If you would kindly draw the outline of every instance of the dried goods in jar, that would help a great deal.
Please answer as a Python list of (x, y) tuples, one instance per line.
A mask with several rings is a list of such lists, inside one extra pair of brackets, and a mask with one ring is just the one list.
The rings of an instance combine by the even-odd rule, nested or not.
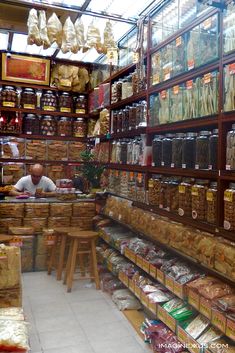
[(40, 121), (40, 130), (42, 135), (50, 136), (54, 136), (56, 135), (57, 127), (57, 123), (55, 119), (55, 117), (47, 115), (46, 115), (42, 117)]
[(25, 140), (21, 138), (10, 137), (6, 138), (8, 137), (0, 139), (0, 145), (2, 156), (2, 158), (11, 158), (15, 159), (20, 158), (24, 158), (25, 156)]
[(56, 110), (57, 106), (57, 98), (52, 91), (48, 90), (42, 94), (41, 99), (41, 107), (43, 110), (54, 111)]
[(59, 111), (62, 112), (69, 112), (69, 114), (72, 110), (72, 99), (71, 95), (67, 92), (62, 92), (59, 96), (59, 100), (58, 98), (59, 104)]
[(235, 124), (234, 125), (233, 123), (232, 128), (227, 134), (226, 145), (226, 169), (228, 170), (235, 169)]
[(117, 134), (117, 126), (118, 112), (116, 111), (112, 111), (111, 116), (111, 133), (115, 134), (116, 132)]
[(179, 203), (178, 214), (181, 216), (191, 216), (192, 212), (192, 197), (191, 192), (192, 194), (192, 189), (193, 179), (185, 179), (179, 184), (178, 189)]
[(145, 186), (145, 175), (142, 173), (137, 173), (136, 182), (136, 201), (141, 203), (145, 203), (146, 199)]
[(79, 95), (75, 100), (75, 113), (78, 114), (86, 114), (87, 108), (87, 101), (85, 96), (83, 95)]
[(161, 175), (158, 175), (154, 176), (153, 174), (152, 178), (149, 179), (148, 184), (148, 201), (149, 205), (155, 206), (159, 206), (160, 202), (161, 181)]
[(40, 121), (38, 117), (34, 114), (28, 114), (24, 116), (23, 121), (23, 133), (25, 134), (32, 135), (30, 134), (36, 135), (40, 133)]
[(183, 141), (185, 134), (181, 133), (177, 133), (175, 137), (173, 137), (172, 142), (172, 160), (171, 167), (177, 168), (181, 168), (182, 164), (182, 151)]
[(121, 143), (121, 147), (120, 162), (123, 164), (127, 164), (127, 146), (129, 141), (125, 139), (126, 140), (122, 140)]
[(128, 127), (129, 125), (129, 130), (135, 129), (136, 127), (136, 117), (137, 109), (137, 105), (135, 102), (134, 105), (133, 103), (131, 107), (130, 105), (129, 118), (129, 122)]
[(209, 189), (207, 190), (206, 197), (207, 204), (206, 211), (206, 218), (207, 222), (214, 224), (216, 223), (217, 207), (217, 184), (218, 183), (215, 182), (211, 183)]
[(121, 171), (120, 180), (120, 188), (119, 192), (121, 196), (127, 197), (128, 195), (128, 173), (125, 171)]
[(161, 135), (156, 135), (153, 140), (152, 143), (152, 157), (153, 161), (152, 162), (152, 166), (159, 167), (161, 167), (162, 157), (162, 144), (163, 136)]
[(160, 197), (159, 204), (159, 208), (164, 209), (168, 208), (167, 207), (167, 196), (166, 192), (169, 179), (170, 178), (163, 177), (165, 178), (162, 178), (161, 182)]
[(14, 87), (12, 86), (6, 86), (2, 89), (1, 94), (1, 106), (4, 107), (16, 107), (17, 103), (17, 93)]
[(183, 91), (183, 108), (184, 106), (183, 113), (183, 120), (191, 119), (193, 118), (197, 118), (199, 115), (199, 104), (198, 99), (199, 101), (198, 93), (198, 89), (200, 85), (200, 78), (195, 78), (197, 79), (193, 80), (186, 81), (184, 90)]
[(230, 111), (235, 110), (235, 78), (234, 63), (231, 64), (227, 65), (226, 64), (224, 71), (224, 93), (225, 97), (224, 104), (224, 111)]
[(198, 169), (208, 169), (209, 163), (209, 137), (211, 134), (211, 132), (209, 131), (201, 131), (199, 135), (196, 139), (196, 161), (195, 168)]
[(181, 121), (183, 118), (183, 86), (181, 85), (177, 85), (170, 89), (170, 96), (169, 100), (170, 110), (170, 122), (172, 122)]
[(37, 99), (35, 91), (33, 88), (24, 88), (21, 94), (21, 100), (20, 100), (22, 108), (25, 109), (35, 109), (37, 104)]
[(214, 129), (212, 132), (212, 134), (209, 138), (209, 169), (215, 170), (216, 169), (217, 169), (218, 148), (218, 129)]
[(61, 117), (58, 119), (57, 126), (57, 132), (58, 136), (71, 136), (72, 134), (72, 122), (70, 118), (65, 117)]
[(206, 180), (197, 180), (195, 184), (192, 187), (192, 217), (193, 219), (197, 219), (202, 221), (205, 220), (206, 216), (206, 195), (208, 187), (208, 181)]
[(224, 228), (227, 230), (234, 231), (235, 229), (235, 183), (230, 183), (229, 186), (229, 188), (225, 190), (224, 195)]
[(84, 118), (80, 117), (75, 119), (73, 123), (73, 136), (76, 137), (86, 137), (87, 131), (87, 124)]
[(166, 210), (169, 211), (177, 212), (178, 211), (179, 203), (178, 191), (179, 179), (174, 178), (170, 178), (167, 184), (166, 191)]
[(162, 159), (161, 166), (168, 167), (172, 166), (171, 165), (172, 159), (172, 140), (174, 136), (173, 134), (169, 134), (165, 135), (162, 141)]
[(211, 72), (213, 73), (208, 73), (203, 76), (200, 80), (199, 93), (199, 116), (203, 116), (212, 115), (218, 112), (218, 72)]
[(196, 141), (197, 133), (188, 132), (187, 134), (186, 132), (186, 136), (183, 141), (182, 148), (182, 168), (193, 168), (195, 167), (196, 151)]

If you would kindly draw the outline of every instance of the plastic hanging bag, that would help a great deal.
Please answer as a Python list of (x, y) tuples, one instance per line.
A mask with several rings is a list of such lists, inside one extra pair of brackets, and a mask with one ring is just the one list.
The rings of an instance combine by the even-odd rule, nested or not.
[(74, 25), (76, 33), (77, 42), (79, 49), (80, 51), (80, 49), (84, 49), (85, 42), (84, 31), (84, 25), (81, 19), (82, 18), (78, 18), (75, 23)]
[(27, 21), (28, 33), (27, 43), (30, 45), (36, 44), (38, 46), (42, 45), (41, 39), (40, 37), (39, 26), (38, 28), (39, 22), (38, 17), (37, 10), (33, 9), (31, 9), (29, 13), (29, 16)]
[(61, 47), (62, 43), (62, 25), (60, 21), (55, 13), (53, 13), (48, 20), (47, 25), (47, 27), (48, 37), (51, 44), (55, 42), (56, 42), (59, 47)]
[(42, 44), (44, 49), (48, 49), (49, 48), (51, 44), (48, 37), (47, 28), (46, 18), (46, 14), (44, 10), (40, 10), (39, 13), (39, 31)]
[[(90, 48), (94, 47), (100, 54), (100, 48), (102, 48), (101, 42), (101, 38), (100, 31), (97, 27), (94, 26), (93, 22), (88, 26), (87, 35), (87, 40), (85, 46), (85, 47)], [(101, 52), (102, 54), (102, 49)]]
[(75, 54), (77, 53), (79, 48), (78, 45), (76, 36), (76, 32), (73, 24), (69, 16), (66, 20), (63, 28), (62, 43), (61, 49), (64, 54), (70, 51)]

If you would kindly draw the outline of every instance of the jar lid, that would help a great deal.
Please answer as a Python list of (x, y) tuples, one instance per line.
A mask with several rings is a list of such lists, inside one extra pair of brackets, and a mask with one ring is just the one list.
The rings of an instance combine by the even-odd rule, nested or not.
[(234, 189), (235, 189), (235, 183), (231, 182), (230, 184), (229, 182), (229, 188)]
[(32, 118), (30, 119), (34, 118), (33, 119), (38, 117), (34, 114), (28, 114), (24, 117), (27, 118)]
[(15, 87), (13, 86), (5, 86), (4, 89), (9, 90), (14, 90), (15, 92)]
[(176, 136), (173, 134), (166, 134), (164, 138), (172, 138)]
[(175, 135), (176, 138), (181, 138), (185, 137), (185, 134), (183, 133), (176, 133), (176, 137)]
[(210, 183), (210, 188), (217, 189), (217, 182), (214, 181)]
[(232, 124), (232, 129), (235, 130), (235, 124)]
[(211, 135), (211, 131), (200, 131), (200, 136), (207, 136)]
[(65, 91), (64, 91), (59, 94), (62, 96), (70, 96), (70, 93)]
[(154, 139), (163, 139), (165, 137), (162, 135), (156, 135), (155, 134)]
[(218, 134), (218, 129), (213, 129), (212, 133), (213, 131), (213, 134)]
[(197, 179), (195, 182), (195, 184), (204, 185), (208, 185), (209, 183), (209, 181), (205, 179)]
[(45, 94), (49, 94), (54, 95), (53, 91), (49, 90), (47, 90), (46, 89)]
[(35, 90), (33, 88), (27, 87), (25, 88), (23, 88), (23, 92), (28, 92), (35, 93)]
[(186, 137), (196, 137), (198, 134), (194, 132), (187, 132), (186, 135)]
[(77, 116), (76, 121), (79, 121), (83, 122), (84, 120), (84, 118), (82, 117), (78, 117)]
[(52, 120), (53, 118), (53, 116), (49, 115), (46, 115), (42, 116), (42, 119), (47, 120)]
[(72, 120), (68, 117), (59, 117), (59, 121), (69, 121)]

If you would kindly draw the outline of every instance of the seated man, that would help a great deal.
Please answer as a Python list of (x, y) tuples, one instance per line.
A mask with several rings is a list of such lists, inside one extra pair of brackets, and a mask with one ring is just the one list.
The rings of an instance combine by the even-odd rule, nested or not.
[(36, 164), (31, 167), (31, 174), (23, 177), (16, 183), (10, 193), (11, 196), (24, 195), (26, 195), (38, 197), (52, 197), (56, 196), (56, 186), (53, 182), (52, 180), (45, 176), (43, 176), (43, 166), (39, 164)]

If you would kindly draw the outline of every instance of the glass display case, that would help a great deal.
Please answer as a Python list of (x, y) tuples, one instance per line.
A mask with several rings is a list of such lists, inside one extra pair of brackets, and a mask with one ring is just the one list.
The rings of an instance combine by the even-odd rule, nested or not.
[(200, 78), (199, 91), (199, 116), (205, 116), (212, 115), (218, 113), (218, 97), (219, 93), (218, 88), (218, 72), (214, 71), (215, 72), (211, 72), (204, 75)]
[(184, 86), (182, 85), (175, 85), (177, 86), (173, 86), (169, 91), (170, 91), (169, 101), (170, 109), (170, 122), (174, 122), (179, 121), (183, 119), (183, 94)]
[(159, 83), (162, 81), (162, 77), (161, 60), (161, 51), (156, 51), (151, 57), (151, 85), (154, 85)]
[(177, 31), (179, 27), (178, 14), (178, 0), (173, 0), (165, 5), (162, 12), (163, 21), (162, 38), (164, 40)]
[(224, 111), (230, 111), (235, 110), (235, 63), (231, 63), (231, 64), (225, 66), (224, 71)]
[(235, 6), (233, 2), (232, 2), (227, 5), (227, 9), (224, 11), (223, 22), (223, 45), (224, 53), (226, 54), (234, 50), (235, 50)]

